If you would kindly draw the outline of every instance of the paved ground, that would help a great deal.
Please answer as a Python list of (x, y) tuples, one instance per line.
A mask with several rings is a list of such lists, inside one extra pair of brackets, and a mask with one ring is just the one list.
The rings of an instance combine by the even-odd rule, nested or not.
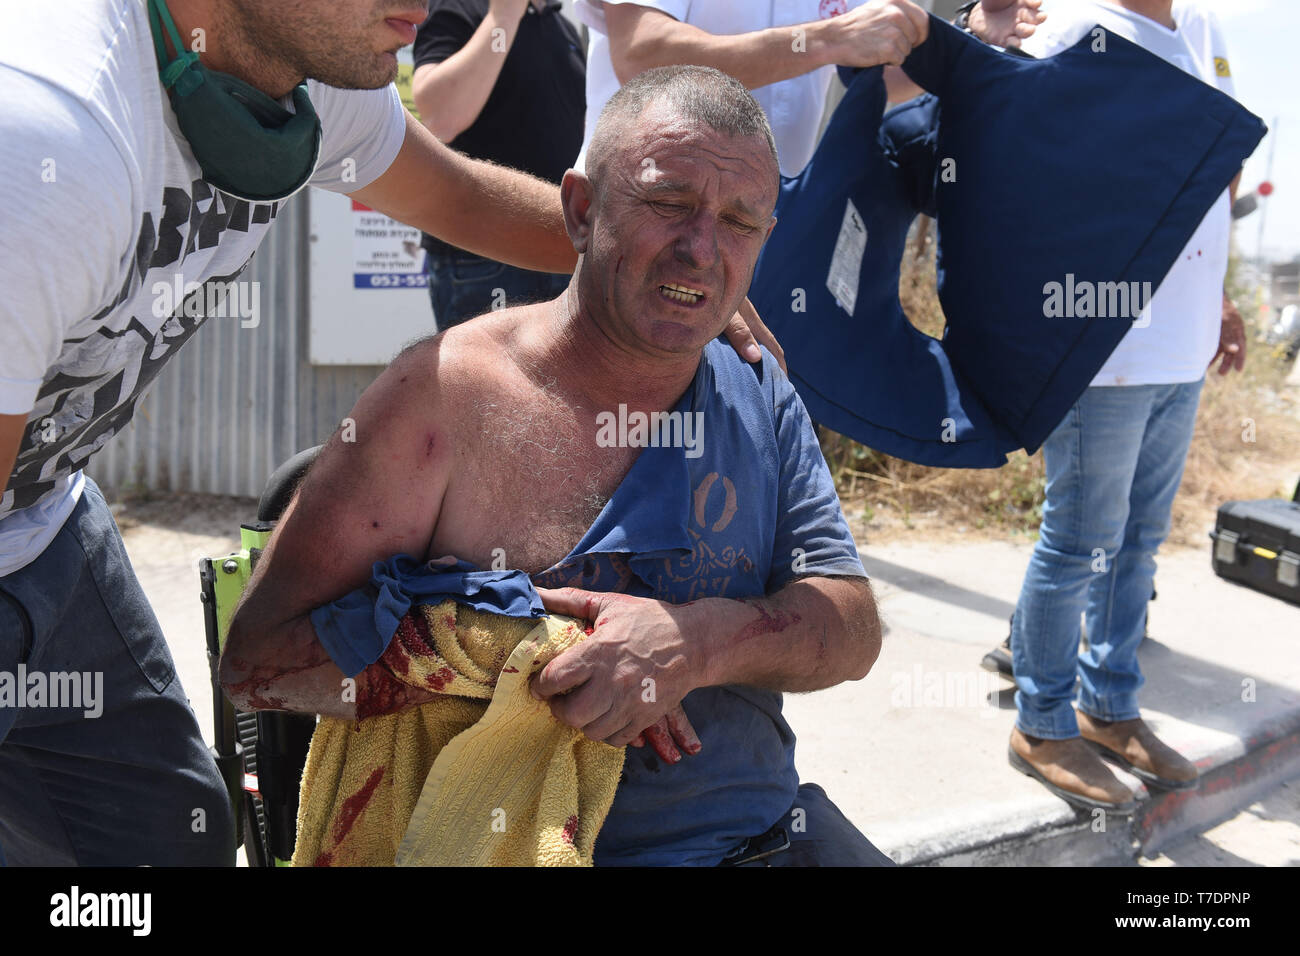
[(1165, 848), (1153, 857), (1140, 859), (1139, 864), (1148, 866), (1300, 866), (1300, 781), (1293, 780), (1282, 785), (1232, 818), (1202, 833), (1189, 835)]
[[(938, 847), (968, 847), (1013, 830), (1028, 834), (1067, 824), (1075, 818), (1064, 803), (1006, 765), (1006, 742), (1014, 717), (1008, 683), (978, 667), (981, 655), (1004, 637), (1031, 546), (974, 539), (935, 546), (911, 542), (870, 546), (863, 553), (888, 629), (881, 658), (867, 679), (814, 694), (787, 696), (787, 714), (799, 738), (798, 761), (803, 778), (822, 784), (850, 818), (897, 860), (922, 861)], [(1163, 736), (1206, 769), (1226, 764), (1295, 723), (1300, 711), (1300, 608), (1223, 582), (1211, 573), (1207, 549), (1188, 549), (1162, 556), (1157, 581), (1160, 597), (1151, 607), (1150, 637), (1140, 654), (1148, 682), (1142, 696), (1147, 715)], [(133, 509), (121, 514), (127, 548), (164, 628), (205, 734), (210, 734), (211, 703), (195, 566), (200, 555), (222, 555), (233, 546), (238, 523), (251, 515), (251, 502), (195, 498), (168, 514), (165, 526), (132, 523)], [(1269, 780), (1272, 790), (1243, 812), (1228, 796), (1202, 807), (1202, 836), (1175, 833), (1168, 846), (1147, 846), (1150, 862), (1163, 865), (1218, 864), (1300, 865), (1300, 785)], [(1058, 861), (1041, 846), (1034, 860)], [(1016, 862), (1014, 853), (992, 862)]]
[[(897, 858), (913, 859), (939, 839), (970, 845), (982, 830), (1005, 830), (1016, 821), (1038, 821), (1044, 827), (1072, 818), (1065, 804), (1007, 765), (1005, 753), (1014, 714), (1009, 683), (979, 668), (980, 656), (1005, 636), (1031, 546), (997, 542), (936, 546), (896, 544), (864, 549), (864, 561), (875, 582), (883, 616), (890, 630), (880, 659), (867, 679), (816, 694), (787, 697), (787, 712), (799, 738), (798, 762), (804, 778), (820, 781), (853, 821)], [(1150, 606), (1150, 635), (1140, 654), (1148, 685), (1143, 690), (1144, 711), (1163, 738), (1206, 768), (1241, 755), (1264, 729), (1292, 720), (1300, 703), (1300, 608), (1230, 585), (1213, 575), (1206, 550), (1187, 549), (1162, 556), (1156, 582), (1161, 597)]]

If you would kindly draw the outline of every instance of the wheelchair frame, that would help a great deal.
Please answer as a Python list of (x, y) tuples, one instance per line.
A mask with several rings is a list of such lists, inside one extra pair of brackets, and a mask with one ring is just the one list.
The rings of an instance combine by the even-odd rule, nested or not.
[(236, 845), (243, 843), (250, 867), (289, 866), (295, 846), (300, 781), (317, 717), (280, 711), (247, 712), (236, 709), (225, 696), (219, 681), (219, 662), (233, 613), (277, 522), (322, 446), (315, 446), (292, 457), (273, 472), (259, 501), (256, 521), (240, 525), (240, 550), (218, 558), (201, 559), (199, 570), (213, 705), (214, 745), (210, 748), (228, 790), (236, 821)]

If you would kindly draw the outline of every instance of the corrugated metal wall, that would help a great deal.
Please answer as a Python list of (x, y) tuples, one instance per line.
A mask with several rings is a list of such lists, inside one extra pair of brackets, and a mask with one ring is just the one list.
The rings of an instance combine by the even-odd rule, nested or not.
[(308, 196), (299, 195), (285, 206), (242, 280), (260, 282), (260, 324), (255, 328), (243, 328), (238, 318), (210, 318), (163, 371), (138, 406), (133, 421), (92, 460), (87, 471), (100, 485), (121, 491), (136, 488), (257, 496), (274, 468), (297, 451), (325, 440), (381, 370), (378, 366), (314, 366), (307, 362), (308, 308)]

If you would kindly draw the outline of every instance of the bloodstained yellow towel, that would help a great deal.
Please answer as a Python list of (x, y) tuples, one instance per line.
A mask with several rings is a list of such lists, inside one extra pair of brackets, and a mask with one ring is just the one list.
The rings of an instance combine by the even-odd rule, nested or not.
[(422, 705), (353, 722), (322, 717), (313, 737), (303, 777), (294, 865), (591, 865), (595, 839), (612, 803), (625, 751), (588, 738), (552, 718), (547, 704), (534, 700), (528, 690), (529, 678), (559, 653), (586, 637), (580, 622), (553, 615), (538, 620), (490, 614), (448, 602), (416, 607), (404, 618), (383, 660), (402, 682), (448, 695)]

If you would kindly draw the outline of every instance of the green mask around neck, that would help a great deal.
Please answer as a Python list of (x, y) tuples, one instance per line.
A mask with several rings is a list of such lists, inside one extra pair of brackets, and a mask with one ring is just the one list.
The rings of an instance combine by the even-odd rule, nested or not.
[[(179, 126), (203, 172), (205, 181), (230, 196), (252, 202), (272, 202), (287, 198), (305, 186), (315, 170), (320, 151), (321, 125), (303, 83), (293, 89), (294, 113), (259, 90), (233, 76), (205, 68), (199, 61), (198, 54), (185, 48), (164, 0), (148, 0), (149, 18), (162, 81), (168, 95)], [(177, 56), (169, 62), (163, 35), (164, 24)]]

